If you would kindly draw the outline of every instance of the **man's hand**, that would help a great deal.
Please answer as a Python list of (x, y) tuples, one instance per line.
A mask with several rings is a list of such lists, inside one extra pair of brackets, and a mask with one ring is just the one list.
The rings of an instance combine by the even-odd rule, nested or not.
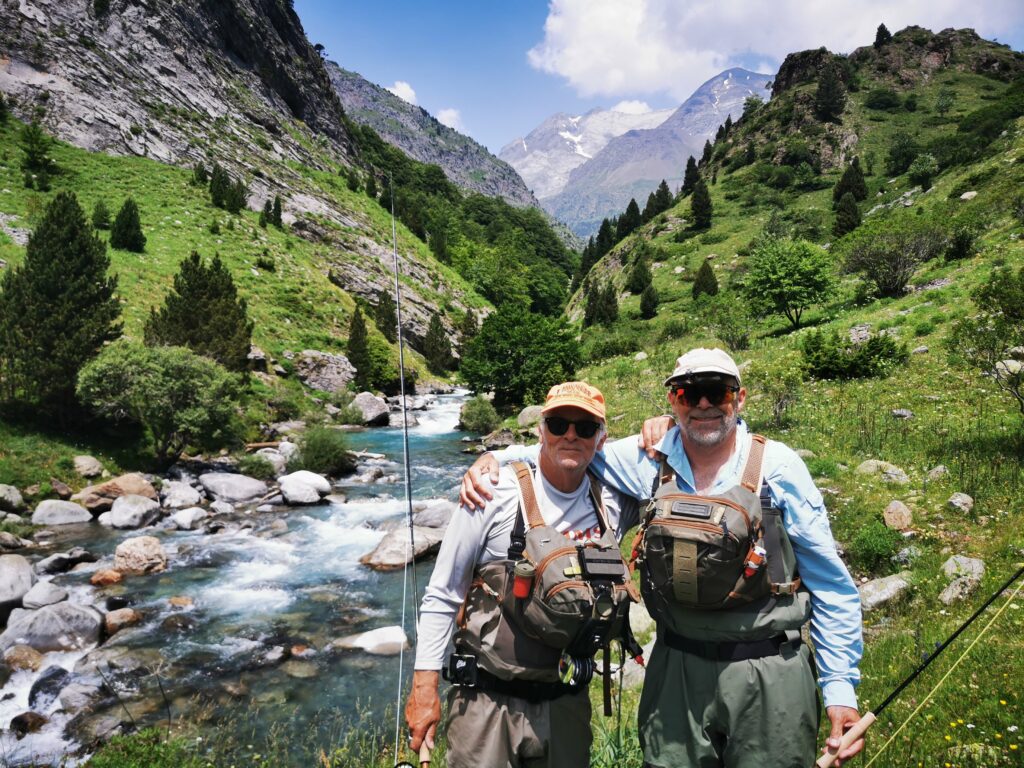
[(438, 692), (439, 672), (419, 670), (414, 672), (412, 689), (406, 704), (405, 713), (407, 725), (410, 735), (409, 746), (413, 752), (418, 752), (422, 743), (426, 742), (428, 749), (434, 749), (436, 727), (441, 718), (441, 708)]
[[(488, 501), (493, 497), (491, 488), (498, 483), (500, 466), (492, 454), (488, 452), (481, 455), (467, 471), (462, 480), (459, 499), (461, 504), (470, 509), (476, 508), (483, 509)], [(484, 481), (485, 475), (489, 477), (490, 483)]]
[(665, 415), (651, 418), (645, 421), (638, 442), (639, 449), (645, 450), (648, 456), (653, 459), (658, 458), (659, 453), (655, 447), (661, 440), (670, 428), (675, 425), (674, 419), (670, 416)]
[[(822, 753), (839, 748), (842, 735), (854, 724), (860, 720), (859, 712), (854, 708), (843, 706), (829, 706), (826, 711), (831, 723), (831, 731), (822, 750)], [(864, 745), (864, 738), (859, 738), (848, 747), (838, 753), (834, 762), (834, 766), (842, 766), (842, 761), (852, 758), (861, 751)]]

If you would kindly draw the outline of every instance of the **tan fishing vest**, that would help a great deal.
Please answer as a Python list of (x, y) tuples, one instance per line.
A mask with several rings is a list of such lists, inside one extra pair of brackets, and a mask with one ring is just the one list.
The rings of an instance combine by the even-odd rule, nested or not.
[[(591, 498), (601, 532), (599, 539), (575, 543), (543, 521), (534, 492), (531, 467), (520, 462), (513, 462), (521, 497), (508, 558), (478, 566), (456, 622), (455, 651), (475, 655), (479, 667), (502, 679), (547, 682), (559, 681), (558, 664), (563, 652), (592, 656), (598, 635), (603, 643), (624, 632), (630, 603), (640, 599), (607, 521), (596, 479), (591, 477)], [(513, 593), (514, 566), (522, 558), (535, 565), (532, 587), (528, 598), (516, 598)], [(588, 561), (599, 574), (587, 574)]]
[(781, 511), (773, 506), (761, 473), (766, 438), (754, 434), (740, 483), (718, 496), (701, 496), (682, 492), (669, 465), (662, 461), (660, 480), (634, 548), (641, 571), (641, 591), (646, 607), (659, 625), (681, 636), (708, 641), (736, 641), (765, 639), (798, 628), (810, 618), (809, 593), (801, 588), (793, 549), (783, 525)]

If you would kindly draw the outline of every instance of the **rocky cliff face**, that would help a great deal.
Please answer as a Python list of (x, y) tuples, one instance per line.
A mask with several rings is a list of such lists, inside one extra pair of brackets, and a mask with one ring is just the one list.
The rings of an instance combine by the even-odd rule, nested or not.
[(410, 104), (392, 93), (331, 62), (327, 62), (326, 66), (332, 85), (349, 117), (356, 122), (370, 126), (385, 140), (416, 160), (439, 165), (451, 181), (465, 190), (503, 198), (513, 205), (540, 207), (538, 202), (513, 167), (492, 155), (487, 149), (468, 137), (441, 123), (421, 107)]
[(691, 155), (700, 156), (705, 141), (713, 138), (717, 129), (730, 114), (734, 120), (741, 116), (745, 99), (753, 94), (767, 100), (772, 76), (736, 68), (725, 71), (705, 83), (666, 119), (654, 128), (631, 130), (611, 140), (595, 155), (571, 171), (564, 189), (556, 195), (541, 198), (545, 210), (566, 223), (582, 238), (594, 233), (603, 218), (621, 213), (631, 198), (635, 198), (642, 209), (650, 192), (664, 179), (673, 187), (680, 185), (687, 158)]

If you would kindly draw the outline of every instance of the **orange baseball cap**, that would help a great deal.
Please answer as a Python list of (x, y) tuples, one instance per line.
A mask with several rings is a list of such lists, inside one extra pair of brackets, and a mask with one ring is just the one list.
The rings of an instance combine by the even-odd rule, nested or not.
[(577, 407), (597, 417), (602, 421), (606, 420), (605, 400), (603, 394), (596, 388), (583, 382), (572, 381), (559, 384), (552, 387), (547, 394), (546, 401), (541, 413), (545, 415), (560, 407)]

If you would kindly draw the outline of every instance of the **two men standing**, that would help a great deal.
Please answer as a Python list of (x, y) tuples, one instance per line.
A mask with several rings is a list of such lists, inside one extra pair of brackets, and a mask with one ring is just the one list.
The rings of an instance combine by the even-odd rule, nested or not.
[[(642, 593), (659, 629), (638, 712), (645, 767), (723, 766), (727, 768), (808, 766), (814, 759), (818, 709), (809, 649), (801, 642), (801, 626), (809, 620), (817, 673), (831, 727), (829, 746), (835, 747), (844, 730), (858, 720), (855, 692), (862, 646), (859, 595), (835, 548), (822, 498), (801, 459), (785, 445), (750, 434), (739, 416), (747, 395), (736, 363), (722, 350), (695, 349), (680, 357), (666, 384), (675, 427), (662, 418), (645, 424), (644, 444), (656, 448), (661, 461), (648, 457), (635, 437), (612, 442), (595, 454), (590, 467), (601, 483), (639, 501), (654, 498), (643, 517), (639, 547)], [(482, 503), (492, 495), (484, 476), (495, 473), (494, 459), (484, 456), (471, 469), (463, 486), (463, 502)], [(513, 447), (495, 457), (503, 462), (534, 456), (536, 450)], [(637, 522), (636, 508), (620, 502), (622, 530)], [(837, 764), (859, 752), (860, 740), (838, 755)], [(523, 765), (514, 761), (476, 765)]]

